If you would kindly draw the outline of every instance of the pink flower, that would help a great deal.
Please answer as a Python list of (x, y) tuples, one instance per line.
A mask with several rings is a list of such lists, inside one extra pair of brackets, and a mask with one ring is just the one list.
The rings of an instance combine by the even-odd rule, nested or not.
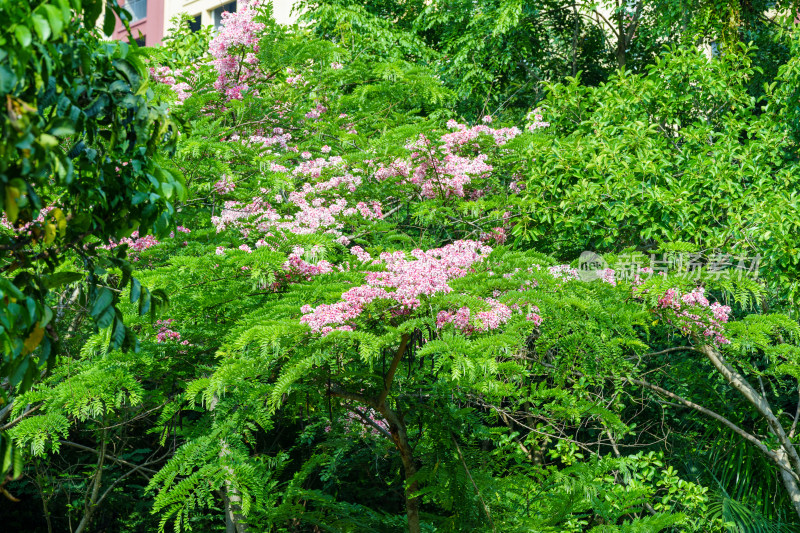
[(225, 194), (231, 192), (235, 189), (236, 185), (234, 182), (228, 180), (227, 176), (223, 175), (222, 179), (217, 182), (213, 185), (214, 190), (220, 195)]
[[(242, 91), (248, 89), (247, 82), (259, 78), (260, 74), (255, 67), (257, 63), (255, 54), (259, 51), (258, 43), (265, 24), (253, 21), (257, 11), (258, 1), (251, 4), (245, 3), (234, 13), (223, 13), (221, 28), (209, 44), (209, 52), (214, 59), (213, 63), (218, 73), (218, 77), (214, 85), (215, 89), (225, 94), (228, 99), (242, 99)], [(242, 48), (248, 52), (243, 56), (237, 51)]]
[(360, 246), (355, 246), (350, 249), (350, 253), (356, 256), (360, 262), (368, 262), (372, 260), (371, 255), (363, 250)]
[(538, 129), (546, 128), (550, 126), (550, 123), (544, 121), (540, 109), (536, 108), (527, 115), (528, 120), (532, 120), (532, 122), (528, 125), (527, 129), (532, 132)]
[(551, 275), (560, 280), (565, 281), (576, 280), (580, 279), (578, 271), (568, 265), (556, 265), (558, 266), (549, 267), (549, 271)]
[(658, 300), (657, 309), (661, 309), (666, 320), (680, 329), (684, 334), (706, 337), (716, 344), (727, 344), (731, 343), (724, 335), (724, 324), (728, 322), (731, 308), (715, 302), (711, 305), (705, 296), (703, 287), (699, 287), (690, 292), (682, 295), (678, 288), (671, 288), (666, 291), (663, 297)]
[[(526, 315), (526, 320), (534, 323), (535, 326), (540, 326), (543, 321), (543, 320), (540, 315), (535, 312), (531, 312)], [(535, 310), (538, 312), (538, 309)]]
[[(169, 326), (174, 322), (174, 319), (167, 319), (165, 320), (157, 320), (154, 326), (158, 328), (156, 335), (156, 339), (159, 344), (169, 340), (179, 341), (181, 337), (181, 333), (171, 330)], [(188, 341), (185, 341), (180, 344), (188, 344)]]
[[(359, 317), (366, 305), (377, 300), (390, 300), (394, 302), (396, 314), (404, 314), (421, 306), (421, 298), (438, 293), (447, 293), (452, 291), (447, 282), (451, 279), (465, 276), (468, 268), (474, 263), (482, 261), (492, 249), (475, 241), (457, 241), (442, 248), (425, 251), (415, 249), (411, 254), (416, 260), (409, 260), (403, 252), (382, 253), (378, 262), (385, 265), (387, 271), (366, 273), (366, 284), (350, 289), (342, 295), (342, 301), (332, 304), (322, 304), (300, 319), (309, 325), (312, 331), (328, 334), (330, 325), (352, 325), (352, 321)], [(463, 311), (459, 318), (463, 318)], [(363, 253), (357, 250), (356, 254)]]

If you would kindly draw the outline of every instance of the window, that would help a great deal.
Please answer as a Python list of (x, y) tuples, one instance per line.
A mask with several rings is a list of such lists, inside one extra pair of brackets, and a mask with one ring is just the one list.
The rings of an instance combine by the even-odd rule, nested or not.
[(132, 20), (129, 22), (135, 22), (140, 20), (146, 18), (147, 14), (147, 0), (126, 0), (123, 7), (132, 15)]
[(236, 12), (237, 2), (233, 1), (218, 7), (211, 11), (211, 16), (213, 25), (216, 30), (221, 26), (222, 18), (222, 13), (227, 12), (232, 13)]
[(189, 24), (189, 28), (191, 32), (196, 32), (200, 30), (201, 28), (201, 15), (199, 14), (194, 16), (192, 21)]
[(136, 46), (143, 47), (146, 45), (146, 40), (145, 36), (141, 36), (133, 41), (138, 45)]

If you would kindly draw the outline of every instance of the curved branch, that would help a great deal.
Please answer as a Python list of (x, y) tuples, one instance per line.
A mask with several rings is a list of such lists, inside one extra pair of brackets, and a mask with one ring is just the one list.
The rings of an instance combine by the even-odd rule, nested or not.
[(710, 361), (731, 386), (737, 390), (749, 402), (753, 405), (765, 420), (787, 454), (795, 473), (796, 478), (800, 472), (800, 458), (795, 447), (788, 437), (781, 423), (773, 412), (766, 398), (760, 394), (749, 384), (745, 378), (726, 362), (720, 353), (712, 345), (702, 345), (700, 350)]
[(703, 414), (720, 422), (724, 425), (749, 442), (755, 445), (767, 456), (777, 463), (778, 459), (777, 455), (771, 450), (759, 439), (741, 428), (723, 416), (709, 409), (682, 397), (658, 386), (642, 380), (630, 378), (625, 378), (625, 380), (631, 383), (651, 390), (661, 395), (672, 399), (685, 406), (695, 410)]

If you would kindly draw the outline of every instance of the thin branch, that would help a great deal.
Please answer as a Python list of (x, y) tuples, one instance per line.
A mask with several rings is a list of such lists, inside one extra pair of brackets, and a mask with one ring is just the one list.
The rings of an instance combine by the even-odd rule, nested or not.
[(0, 427), (0, 431), (5, 431), (11, 428), (28, 416), (34, 413), (40, 409), (41, 405), (31, 408), (30, 406), (19, 416), (15, 419)]
[(375, 401), (365, 396), (347, 391), (341, 388), (341, 386), (335, 383), (331, 383), (327, 385), (327, 392), (330, 396), (334, 396), (358, 402), (373, 408), (377, 407)]
[(122, 481), (129, 476), (141, 470), (145, 470), (144, 465), (139, 465), (126, 473), (122, 475), (113, 482), (97, 501), (95, 504), (95, 507), (99, 506), (112, 490)]
[(391, 439), (391, 434), (387, 430), (376, 423), (357, 408), (351, 407), (352, 410), (360, 417), (362, 421), (378, 431), (384, 436), (389, 439)]
[[(685, 406), (695, 410), (703, 414), (720, 422), (740, 436), (757, 447), (767, 456), (778, 464), (778, 458), (776, 454), (765, 445), (762, 441), (755, 437), (721, 415), (707, 408), (686, 399), (674, 393), (645, 381), (631, 378), (625, 378), (625, 380), (633, 384), (644, 387), (676, 401)], [(792, 472), (793, 476), (797, 477), (796, 473)]]
[[(153, 474), (157, 473), (156, 470), (145, 468), (145, 465), (151, 463), (145, 463), (142, 465), (137, 465), (108, 454), (106, 454), (105, 458), (113, 462)], [(93, 453), (99, 456), (100, 452), (95, 449), (66, 440), (59, 440), (58, 442), (63, 445), (69, 446), (74, 448)]]
[[(789, 434), (790, 439), (794, 437), (798, 421), (798, 418), (800, 418), (800, 398), (798, 402), (795, 415)], [(798, 390), (798, 394), (800, 397), (800, 387)]]
[(633, 361), (635, 359), (642, 359), (646, 357), (654, 357), (658, 355), (665, 355), (669, 353), (678, 352), (692, 352), (703, 353), (693, 346), (676, 346), (672, 348), (668, 348), (665, 350), (661, 350), (657, 352), (652, 352), (640, 355), (634, 355), (625, 358), (629, 361)]
[(459, 445), (453, 433), (451, 431), (450, 435), (466, 473), (476, 492), (481, 503), (484, 511), (490, 523), (493, 532), (497, 533), (497, 531), (492, 518), (488, 507), (485, 502), (479, 489), (473, 478), (467, 465)]

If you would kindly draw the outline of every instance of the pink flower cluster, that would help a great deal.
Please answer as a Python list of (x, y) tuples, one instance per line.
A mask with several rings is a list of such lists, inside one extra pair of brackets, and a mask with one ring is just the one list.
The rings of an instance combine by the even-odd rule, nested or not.
[(548, 268), (549, 273), (557, 279), (565, 281), (576, 280), (580, 279), (578, 270), (571, 267), (568, 265), (564, 264), (562, 265), (552, 266)]
[(301, 321), (308, 324), (312, 331), (325, 335), (334, 329), (343, 330), (352, 330), (355, 319), (360, 316), (367, 305), (377, 300), (388, 300), (392, 302), (394, 314), (405, 314), (420, 306), (422, 297), (452, 291), (447, 282), (451, 279), (465, 276), (470, 265), (484, 260), (492, 249), (475, 241), (461, 240), (441, 248), (425, 251), (418, 249), (411, 252), (415, 260), (408, 260), (403, 252), (381, 253), (380, 262), (386, 266), (386, 271), (367, 273), (365, 284), (351, 289), (342, 295), (342, 301), (332, 304), (323, 304), (317, 307), (304, 306)]
[(375, 173), (375, 178), (380, 181), (382, 181), (394, 177), (403, 177), (405, 178), (409, 176), (411, 171), (411, 164), (407, 161), (397, 158), (387, 167), (380, 163)]
[[(511, 318), (514, 310), (520, 313), (524, 312), (523, 308), (517, 304), (509, 306), (491, 298), (487, 298), (483, 300), (489, 307), (489, 311), (479, 311), (472, 316), (471, 311), (468, 307), (463, 307), (454, 312), (443, 310), (437, 314), (436, 326), (439, 330), (447, 324), (452, 324), (458, 330), (468, 335), (477, 332), (484, 332), (497, 329)], [(526, 320), (532, 322), (538, 327), (543, 321), (537, 306), (530, 306), (526, 316)]]
[[(264, 149), (269, 153), (271, 153), (270, 147), (279, 147), (284, 150), (289, 149), (288, 144), (292, 139), (291, 133), (284, 133), (284, 129), (276, 127), (272, 129), (271, 133), (262, 131), (258, 134), (250, 136), (246, 139), (242, 139), (243, 144), (253, 147)], [(283, 172), (287, 169), (281, 167)]]
[[(183, 233), (187, 234), (191, 233), (191, 230), (183, 226), (178, 225), (176, 229), (179, 233)], [(174, 238), (175, 237), (175, 233), (174, 231), (170, 233), (170, 238)]]
[(648, 279), (654, 272), (653, 268), (649, 267), (640, 267), (638, 272), (634, 276), (632, 283), (635, 286), (642, 285), (644, 281), (641, 276), (643, 274), (647, 275)]
[[(502, 146), (522, 132), (517, 128), (506, 128), (494, 129), (486, 125), (466, 126), (452, 119), (447, 126), (456, 130), (441, 136), (438, 146), (434, 146), (431, 140), (422, 135), (405, 146), (411, 152), (409, 160), (396, 159), (388, 166), (378, 163), (375, 178), (381, 181), (396, 177), (401, 178), (401, 182), (419, 186), (421, 197), (430, 199), (449, 196), (468, 197), (466, 188), (474, 178), (486, 177), (494, 169), (488, 162), (489, 155), (481, 152), (480, 138), (489, 137), (494, 146)], [(474, 199), (481, 197), (485, 191), (470, 191), (469, 196)]]
[(213, 185), (214, 190), (219, 194), (222, 195), (232, 192), (236, 187), (236, 183), (232, 181), (225, 175), (223, 175), (222, 178)]
[(480, 240), (484, 242), (494, 241), (498, 244), (503, 244), (507, 241), (507, 236), (505, 228), (501, 227), (494, 227), (491, 232), (484, 233), (480, 235)]
[(603, 282), (611, 284), (613, 286), (617, 285), (616, 277), (616, 273), (613, 269), (608, 268), (598, 271), (598, 275)]
[(717, 344), (729, 344), (730, 342), (724, 335), (724, 324), (728, 322), (731, 311), (729, 306), (722, 305), (717, 302), (710, 303), (704, 294), (705, 288), (699, 287), (690, 292), (682, 295), (678, 288), (670, 288), (658, 302), (657, 308), (667, 313), (665, 317), (668, 321), (680, 328), (683, 334), (704, 337)]
[(350, 249), (350, 253), (356, 256), (358, 260), (362, 262), (362, 263), (366, 263), (372, 261), (372, 257), (369, 253), (365, 251), (359, 246), (355, 246)]
[(495, 129), (485, 125), (476, 125), (471, 128), (464, 124), (452, 120), (447, 123), (448, 128), (457, 130), (456, 131), (443, 135), (440, 140), (443, 144), (442, 150), (446, 153), (452, 152), (458, 147), (472, 145), (483, 135), (487, 135), (492, 137), (495, 145), (500, 146), (504, 145), (508, 142), (522, 133), (520, 129), (516, 127)]
[(129, 249), (136, 252), (140, 252), (154, 246), (155, 246), (161, 243), (152, 235), (146, 235), (143, 237), (139, 237), (139, 231), (134, 231), (129, 238), (124, 238), (117, 242), (111, 241), (106, 245), (100, 247), (108, 250), (112, 249), (122, 244), (128, 244)]
[(324, 260), (320, 261), (316, 264), (312, 264), (305, 261), (302, 257), (304, 251), (301, 247), (293, 251), (289, 256), (287, 261), (283, 264), (283, 269), (289, 273), (292, 279), (297, 278), (306, 280), (310, 280), (315, 276), (329, 273), (333, 271), (333, 266), (329, 262)]
[[(283, 202), (283, 197), (273, 196), (274, 202), (285, 204), (284, 213), (280, 213), (262, 198), (256, 197), (248, 205), (235, 202), (226, 202), (219, 216), (212, 217), (212, 222), (219, 232), (231, 227), (237, 227), (246, 238), (253, 230), (269, 236), (274, 230), (286, 231), (297, 234), (306, 234), (322, 232), (331, 234), (340, 239), (344, 239), (341, 230), (344, 225), (344, 217), (358, 216), (366, 220), (383, 219), (382, 206), (378, 201), (360, 202), (349, 208), (348, 201), (337, 194), (328, 194), (328, 191), (339, 190), (346, 193), (353, 193), (363, 181), (360, 177), (346, 172), (313, 184), (313, 180), (321, 178), (324, 171), (340, 172), (345, 164), (341, 157), (334, 156), (328, 159), (318, 158), (300, 162), (292, 171), (293, 175), (304, 179), (301, 188), (288, 194), (288, 202)], [(326, 193), (327, 199), (318, 195)], [(298, 209), (291, 213), (292, 206)], [(261, 193), (268, 194), (265, 188)]]
[[(451, 120), (447, 126), (456, 130), (441, 136), (438, 147), (434, 149), (430, 140), (423, 135), (405, 147), (411, 151), (411, 160), (415, 167), (408, 175), (406, 182), (419, 185), (422, 198), (447, 197), (451, 196), (466, 197), (465, 187), (470, 184), (474, 177), (486, 177), (494, 168), (487, 163), (488, 155), (480, 152), (480, 137), (489, 136), (495, 146), (502, 146), (522, 132), (517, 128), (506, 128), (494, 129), (486, 125), (477, 125), (470, 127)], [(397, 165), (390, 173), (398, 174), (405, 169)]]
[[(18, 235), (32, 236), (35, 228), (41, 229), (44, 224), (46, 215), (52, 210), (54, 209), (54, 206), (46, 206), (41, 209), (38, 216), (33, 220), (15, 227), (9, 220), (4, 212), (0, 212), (0, 226), (2, 226)], [(17, 224), (21, 223), (18, 219)]]
[(177, 82), (175, 78), (183, 73), (179, 70), (173, 71), (170, 67), (162, 66), (161, 67), (149, 69), (151, 76), (157, 82), (170, 86), (177, 95), (179, 104), (191, 96), (191, 89), (190, 85), (184, 82)]
[(531, 306), (531, 310), (526, 316), (526, 320), (535, 323), (533, 324), (537, 327), (541, 325), (543, 321), (542, 317), (538, 314), (540, 310), (535, 306)]
[(149, 70), (151, 77), (156, 81), (168, 85), (174, 85), (176, 81), (174, 74), (171, 68), (167, 66), (161, 66), (156, 68), (151, 67)]
[[(181, 337), (181, 334), (169, 328), (174, 321), (174, 319), (157, 320), (154, 327), (158, 328), (157, 335), (157, 343), (161, 343), (170, 340), (178, 341)], [(189, 344), (185, 340), (183, 344)]]
[(321, 177), (324, 169), (328, 168), (333, 169), (344, 167), (344, 161), (341, 157), (337, 156), (330, 157), (329, 159), (323, 158), (310, 159), (310, 152), (309, 154), (309, 160), (301, 162), (298, 166), (293, 169), (292, 174), (295, 176), (304, 176), (308, 178), (316, 179)]
[(213, 63), (218, 73), (218, 78), (215, 83), (215, 89), (225, 94), (228, 99), (242, 99), (242, 91), (249, 89), (248, 81), (258, 76), (254, 66), (258, 63), (256, 55), (259, 51), (258, 42), (265, 24), (253, 21), (260, 3), (256, 0), (249, 2), (241, 0), (235, 13), (222, 13), (222, 26), (209, 45), (210, 54), (214, 57)]
[(318, 102), (315, 107), (305, 114), (305, 117), (308, 119), (316, 120), (320, 118), (322, 114), (324, 114), (329, 109)]
[(528, 130), (532, 132), (538, 129), (541, 129), (549, 127), (551, 123), (543, 121), (543, 116), (540, 109), (537, 108), (528, 113), (526, 118), (532, 121), (527, 127)]

